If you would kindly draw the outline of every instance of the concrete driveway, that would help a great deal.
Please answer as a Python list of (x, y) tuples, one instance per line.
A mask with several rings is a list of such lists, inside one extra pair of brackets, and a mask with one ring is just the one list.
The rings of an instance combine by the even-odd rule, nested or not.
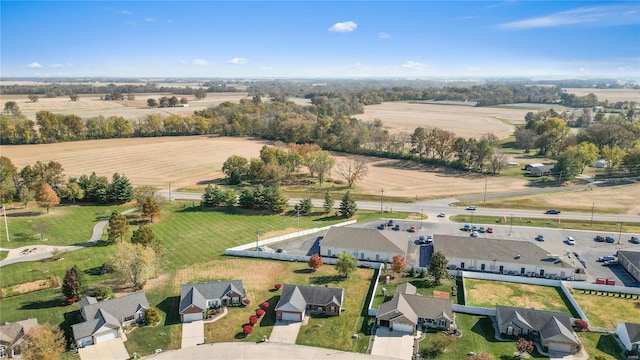
[(123, 339), (115, 339), (109, 341), (93, 345), (78, 349), (78, 353), (81, 360), (126, 360), (130, 358), (129, 354), (126, 349), (122, 340)]
[(298, 322), (276, 321), (270, 337), (269, 342), (288, 344), (295, 344), (302, 322)]
[(396, 331), (391, 331), (386, 327), (379, 327), (376, 332), (376, 336), (373, 343), (371, 355), (398, 359), (411, 360), (413, 355), (414, 337), (412, 334)]
[(183, 323), (182, 330), (182, 343), (181, 348), (192, 347), (204, 343), (204, 322), (201, 320), (188, 323)]

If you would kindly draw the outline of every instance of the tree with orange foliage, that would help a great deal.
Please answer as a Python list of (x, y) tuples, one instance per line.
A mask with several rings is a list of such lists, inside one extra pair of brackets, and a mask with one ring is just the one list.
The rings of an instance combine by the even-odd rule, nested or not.
[(400, 255), (397, 255), (393, 257), (392, 261), (392, 265), (391, 267), (392, 271), (398, 274), (401, 274), (405, 272), (407, 266), (406, 261), (404, 257)]
[(323, 261), (321, 257), (316, 253), (311, 256), (309, 261), (308, 266), (315, 271), (322, 266), (323, 266)]
[(36, 196), (36, 200), (41, 207), (46, 207), (48, 215), (50, 207), (56, 206), (56, 205), (60, 204), (60, 199), (56, 193), (49, 184), (43, 183), (38, 189)]

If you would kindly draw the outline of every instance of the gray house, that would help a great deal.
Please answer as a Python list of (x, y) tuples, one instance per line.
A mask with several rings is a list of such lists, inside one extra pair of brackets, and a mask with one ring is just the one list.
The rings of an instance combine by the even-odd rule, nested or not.
[(455, 315), (452, 309), (452, 300), (424, 296), (417, 294), (417, 288), (408, 282), (398, 286), (392, 299), (380, 305), (377, 312), (376, 319), (378, 325), (389, 327), (391, 330), (412, 333), (418, 328), (433, 328), (441, 330), (451, 330), (455, 329)]
[(21, 354), (21, 349), (20, 347), (24, 340), (25, 335), (33, 328), (38, 325), (37, 319), (31, 317), (30, 319), (19, 321), (12, 323), (6, 323), (0, 326), (0, 358), (4, 358), (7, 357), (12, 358)]
[(73, 333), (76, 343), (79, 347), (83, 347), (103, 342), (122, 337), (123, 333), (122, 327), (125, 325), (143, 322), (145, 313), (149, 308), (149, 304), (145, 294), (142, 292), (132, 294), (114, 299), (98, 302), (96, 298), (87, 296), (78, 302), (81, 308), (81, 315), (85, 321), (72, 326)]
[(496, 320), (497, 326), (501, 334), (514, 337), (530, 335), (549, 351), (567, 353), (575, 353), (580, 350), (581, 344), (572, 329), (571, 320), (566, 313), (513, 307), (496, 305)]
[(245, 295), (242, 280), (234, 280), (230, 281), (220, 281), (204, 283), (182, 285), (179, 309), (179, 313), (181, 318), (181, 322), (189, 322), (205, 319), (207, 309), (238, 304), (239, 306), (245, 298)]
[(319, 287), (298, 285), (285, 284), (282, 289), (282, 294), (275, 308), (276, 316), (277, 320), (290, 321), (302, 321), (304, 317), (307, 313), (313, 313), (322, 314), (330, 316), (339, 316), (343, 302), (344, 290), (340, 288)]

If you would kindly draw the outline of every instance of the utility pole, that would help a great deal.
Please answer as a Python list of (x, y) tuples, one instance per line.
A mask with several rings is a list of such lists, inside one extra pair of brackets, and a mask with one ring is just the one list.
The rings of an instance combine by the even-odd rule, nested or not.
[(420, 229), (424, 228), (423, 227), (423, 209), (421, 209), (420, 225)]
[(594, 209), (595, 203), (593, 201), (592, 205), (591, 218), (590, 224), (590, 227), (592, 227), (594, 214)]
[(483, 203), (486, 203), (487, 185), (488, 185), (488, 177), (485, 177), (485, 183), (484, 196)]
[(510, 228), (509, 235), (509, 237), (512, 233), (513, 218), (513, 214), (511, 214)]
[(9, 237), (8, 225), (6, 213), (6, 209), (4, 204), (3, 203), (2, 207), (4, 218), (5, 228), (6, 232), (6, 236), (7, 242), (10, 242)]
[(381, 192), (381, 206), (380, 211), (382, 214), (383, 210), (383, 204), (384, 194), (384, 190), (382, 187)]
[(169, 202), (173, 201), (172, 200), (171, 191), (171, 182), (169, 182)]
[(298, 233), (298, 237), (300, 234), (300, 216), (299, 212), (300, 208), (296, 209), (297, 213), (297, 221)]
[(256, 251), (258, 251), (259, 245), (259, 233), (256, 229), (255, 233), (256, 241)]
[(619, 245), (620, 244), (621, 236), (622, 225), (622, 221), (620, 219), (619, 226), (619, 235), (617, 244)]

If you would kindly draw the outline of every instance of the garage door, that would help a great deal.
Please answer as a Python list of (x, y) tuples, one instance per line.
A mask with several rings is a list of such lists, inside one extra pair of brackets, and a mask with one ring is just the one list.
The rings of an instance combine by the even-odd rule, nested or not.
[(300, 314), (298, 313), (282, 312), (282, 320), (285, 321), (301, 321), (300, 318)]
[(113, 330), (105, 333), (100, 334), (95, 336), (95, 342), (98, 343), (106, 342), (106, 341), (115, 339), (117, 336), (117, 330)]
[(190, 322), (199, 320), (203, 320), (203, 318), (202, 313), (190, 313), (188, 314), (184, 314), (183, 317), (183, 322)]
[(413, 327), (412, 325), (406, 324), (394, 323), (393, 326), (393, 331), (398, 331), (402, 332), (413, 333)]
[(572, 348), (570, 344), (553, 343), (549, 343), (548, 346), (548, 350), (551, 351), (562, 352), (567, 353), (571, 353), (571, 348)]

